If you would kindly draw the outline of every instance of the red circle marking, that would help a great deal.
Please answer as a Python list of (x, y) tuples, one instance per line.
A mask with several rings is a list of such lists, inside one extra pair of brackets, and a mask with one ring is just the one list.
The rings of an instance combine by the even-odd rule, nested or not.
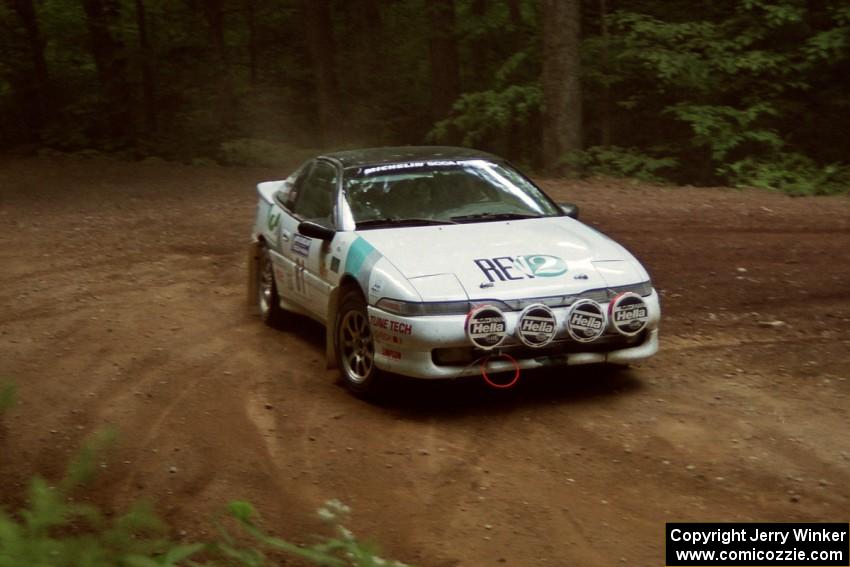
[(621, 292), (613, 297), (610, 301), (607, 309), (609, 317), (609, 321), (613, 326), (613, 309), (616, 302), (622, 297), (631, 292)]
[[(481, 373), (483, 378), (488, 385), (494, 388), (501, 389), (505, 389), (513, 387), (518, 381), (520, 374), (520, 369), (519, 365), (515, 359), (509, 355), (502, 353), (503, 354), (492, 355), (485, 358), (481, 364)], [(505, 358), (511, 361), (515, 367), (515, 373), (512, 379), (508, 383), (500, 384), (492, 381), (486, 371), (486, 365), (489, 360), (494, 357), (501, 358)]]

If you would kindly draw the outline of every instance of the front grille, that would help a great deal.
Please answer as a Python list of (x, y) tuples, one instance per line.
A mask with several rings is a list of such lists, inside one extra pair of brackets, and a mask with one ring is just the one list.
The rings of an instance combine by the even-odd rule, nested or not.
[(609, 299), (622, 293), (629, 292), (635, 293), (643, 297), (651, 295), (653, 288), (651, 280), (640, 283), (608, 288)]
[[(648, 280), (644, 282), (622, 286), (593, 289), (576, 294), (509, 300), (493, 300), (493, 303), (501, 303), (506, 305), (512, 310), (519, 311), (532, 304), (543, 304), (551, 308), (566, 307), (581, 299), (590, 299), (599, 303), (606, 303), (621, 293), (630, 292), (646, 297), (652, 294), (653, 290), (652, 282)], [(476, 304), (488, 303), (488, 300), (475, 300)]]
[[(617, 334), (604, 335), (591, 343), (581, 343), (571, 340), (560, 339), (543, 348), (533, 348), (517, 343), (496, 349), (493, 351), (507, 354), (518, 360), (555, 356), (574, 353), (585, 353), (608, 352), (639, 345), (646, 339), (646, 331), (632, 337), (628, 337)], [(432, 349), (432, 360), (436, 366), (455, 366), (471, 364), (488, 353), (474, 347), (458, 347)]]

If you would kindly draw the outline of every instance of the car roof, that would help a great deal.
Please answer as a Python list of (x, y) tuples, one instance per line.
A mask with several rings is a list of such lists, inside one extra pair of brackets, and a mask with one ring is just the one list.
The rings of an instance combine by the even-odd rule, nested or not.
[(421, 160), (448, 160), (483, 159), (501, 161), (501, 158), (485, 152), (468, 148), (444, 146), (399, 146), (397, 147), (386, 147), (368, 148), (328, 153), (318, 157), (328, 158), (340, 162), (344, 168), (355, 168), (370, 165), (379, 165)]

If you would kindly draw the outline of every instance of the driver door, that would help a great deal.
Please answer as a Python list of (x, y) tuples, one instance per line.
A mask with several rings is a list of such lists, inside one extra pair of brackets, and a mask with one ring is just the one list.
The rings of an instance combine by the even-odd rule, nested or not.
[(303, 181), (295, 188), (295, 194), (291, 196), (291, 205), (290, 214), (284, 214), (281, 223), (280, 245), (282, 254), (288, 259), (293, 271), (291, 277), (287, 279), (288, 287), (286, 291), (296, 302), (322, 321), (326, 318), (328, 300), (332, 287), (328, 280), (327, 266), (331, 243), (305, 236), (298, 232), (298, 225), (303, 221), (308, 220), (331, 229), (336, 229), (335, 214), (335, 204), (340, 176), (336, 166), (329, 161), (317, 160), (313, 164)]

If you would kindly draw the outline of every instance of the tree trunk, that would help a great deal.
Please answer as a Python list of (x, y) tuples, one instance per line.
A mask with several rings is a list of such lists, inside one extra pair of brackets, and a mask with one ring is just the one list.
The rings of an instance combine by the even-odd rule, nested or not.
[(116, 0), (81, 0), (86, 15), (92, 54), (94, 60), (101, 89), (101, 96), (103, 104), (102, 120), (95, 133), (100, 136), (106, 136), (114, 143), (127, 142), (133, 133), (132, 94), (127, 77), (126, 49), (120, 37), (112, 32), (109, 25), (119, 18), (120, 3)]
[(359, 137), (360, 140), (378, 143), (386, 138), (388, 130), (385, 126), (386, 109), (396, 102), (394, 94), (397, 90), (393, 82), (393, 72), (387, 72), (387, 41), (383, 26), (383, 16), (379, 0), (360, 0), (356, 2), (344, 2), (342, 8), (341, 19), (345, 26), (341, 36), (346, 38), (346, 66), (341, 69), (338, 85), (348, 102), (349, 130), (368, 133), (367, 137)]
[[(606, 147), (611, 145), (611, 88), (607, 81), (603, 86), (602, 100), (601, 103), (602, 109), (600, 121), (601, 137), (601, 145)], [(603, 65), (606, 75), (610, 72), (609, 66), (610, 64), (609, 47), (610, 35), (606, 18), (608, 13), (607, 4), (607, 0), (599, 0), (601, 31), (604, 43), (603, 60)]]
[(257, 41), (256, 18), (256, 4), (255, 0), (246, 0), (246, 15), (248, 31), (248, 46), (249, 56), (250, 84), (252, 88), (256, 89), (258, 80), (258, 50)]
[[(487, 56), (489, 46), (485, 34), (479, 33), (476, 34), (471, 43), (472, 50), (471, 57), (471, 63), (472, 67), (470, 75), (472, 82), (472, 86), (468, 90), (476, 91), (485, 90), (489, 82), (489, 77), (487, 71)], [(483, 28), (488, 9), (488, 5), (487, 0), (473, 0), (470, 7), (470, 12), (472, 16), (477, 22), (483, 22), (479, 25)]]
[(228, 66), (228, 59), (225, 41), (224, 26), (224, 15), (222, 7), (222, 0), (203, 0), (203, 11), (209, 30), (209, 35), (217, 61), (221, 65)]
[[(377, 0), (362, 0), (357, 6), (362, 13), (362, 17), (367, 36), (367, 44), (369, 48), (369, 52), (372, 59), (371, 63), (373, 69), (378, 69), (378, 75), (383, 76), (383, 59), (385, 55), (385, 35), (383, 27), (383, 18), (381, 12), (380, 6)], [(364, 77), (364, 81), (370, 78)]]
[(580, 0), (543, 0), (542, 5), (543, 70), (542, 75), (543, 103), (543, 149), (544, 167), (551, 173), (568, 173), (563, 161), (569, 152), (580, 150), (582, 146), (582, 118), (579, 51), (580, 29)]
[(455, 32), (455, 11), (454, 0), (427, 0), (426, 4), (430, 28), (429, 35), (429, 54), (431, 74), (431, 87), (432, 91), (431, 104), (433, 121), (442, 120), (450, 114), (452, 107), (459, 94), (459, 71), (457, 42)]
[(522, 18), (520, 5), (519, 0), (507, 0), (509, 17), (509, 20), (515, 28), (519, 28), (522, 23)]
[(157, 128), (157, 109), (155, 97), (155, 81), (154, 83), (152, 52), (148, 33), (146, 12), (143, 0), (135, 0), (136, 18), (138, 33), (138, 39), (141, 59), (143, 106), (146, 128), (149, 133), (155, 132)]
[(33, 140), (39, 140), (43, 129), (46, 124), (49, 111), (49, 78), (47, 65), (44, 53), (45, 42), (41, 35), (36, 11), (32, 0), (7, 0), (8, 7), (17, 17), (24, 31), (26, 43), (28, 65), (29, 69), (18, 73), (12, 82), (16, 87), (18, 98), (22, 107), (26, 125)]
[(305, 19), (307, 40), (314, 77), (320, 137), (320, 144), (325, 147), (334, 144), (339, 130), (339, 122), (342, 116), (337, 78), (335, 72), (335, 46), (333, 32), (333, 24), (328, 0), (302, 0), (302, 8)]
[(236, 89), (231, 71), (230, 59), (226, 43), (225, 24), (225, 14), (223, 6), (223, 0), (202, 0), (203, 15), (206, 21), (209, 35), (209, 40), (212, 46), (215, 73), (210, 86), (214, 89), (213, 99), (219, 124), (221, 129), (218, 135), (225, 135), (233, 131), (236, 127), (235, 116), (239, 101), (236, 95)]

